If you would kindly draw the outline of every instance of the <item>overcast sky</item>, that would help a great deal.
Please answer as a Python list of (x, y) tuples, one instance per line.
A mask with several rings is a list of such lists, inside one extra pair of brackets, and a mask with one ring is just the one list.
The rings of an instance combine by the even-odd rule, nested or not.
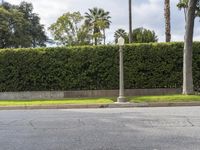
[[(107, 41), (112, 43), (114, 39), (113, 36), (116, 29), (121, 28), (128, 30), (128, 0), (24, 0), (33, 4), (35, 13), (39, 14), (41, 19), (41, 23), (44, 24), (46, 29), (53, 23), (54, 23), (59, 16), (66, 12), (70, 12), (79, 11), (83, 14), (88, 11), (88, 8), (98, 7), (110, 12), (112, 24), (111, 23), (110, 29), (107, 30)], [(158, 36), (160, 42), (165, 41), (164, 18), (164, 0), (132, 0), (133, 2), (132, 7), (133, 5), (133, 28), (139, 27), (143, 27), (149, 29), (154, 30)], [(184, 16), (183, 11), (178, 10), (176, 6), (179, 0), (171, 0), (171, 15), (172, 37), (172, 41), (183, 41), (184, 33)], [(195, 27), (195, 34), (194, 36), (195, 40), (200, 40), (200, 26), (199, 19), (197, 17)], [(13, 4), (18, 4), (23, 0), (4, 0)]]

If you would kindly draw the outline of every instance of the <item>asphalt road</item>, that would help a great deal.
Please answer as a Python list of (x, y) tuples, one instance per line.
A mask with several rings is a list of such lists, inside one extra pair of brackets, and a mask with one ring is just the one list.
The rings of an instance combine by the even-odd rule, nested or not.
[(0, 150), (200, 150), (200, 107), (174, 107), (172, 108), (140, 108), (118, 109), (91, 109), (57, 110), (40, 110), (0, 111)]

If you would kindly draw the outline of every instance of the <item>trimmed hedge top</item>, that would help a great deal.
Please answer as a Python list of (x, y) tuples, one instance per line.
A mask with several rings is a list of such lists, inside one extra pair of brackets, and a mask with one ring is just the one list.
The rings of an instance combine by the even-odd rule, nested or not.
[[(0, 91), (31, 91), (66, 90), (75, 90), (118, 89), (119, 85), (119, 54), (117, 46), (83, 46), (81, 47), (68, 47), (25, 49), (6, 49), (0, 50)], [(130, 89), (135, 88), (180, 88), (182, 85), (183, 43), (151, 43), (149, 44), (140, 44), (126, 45), (124, 48), (124, 65), (125, 87)], [(194, 43), (193, 50), (194, 48), (194, 59), (193, 64), (195, 88), (199, 88), (200, 68), (200, 43)]]

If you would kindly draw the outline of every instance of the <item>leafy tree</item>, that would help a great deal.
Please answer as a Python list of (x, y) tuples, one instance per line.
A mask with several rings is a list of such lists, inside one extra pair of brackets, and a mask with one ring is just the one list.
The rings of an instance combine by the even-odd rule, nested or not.
[[(177, 6), (180, 10), (183, 9), (184, 10), (185, 22), (186, 20), (188, 8), (189, 0), (179, 0), (179, 4), (178, 2)], [(195, 15), (196, 17), (200, 17), (200, 3), (198, 2), (197, 1), (195, 11)]]
[(78, 29), (77, 38), (78, 36), (79, 45), (90, 45), (91, 44), (91, 40), (92, 36), (90, 28), (85, 24), (81, 25), (82, 26)]
[(8, 47), (6, 46), (10, 44), (8, 43), (11, 43), (11, 39), (8, 37), (11, 37), (11, 34), (9, 30), (9, 19), (10, 19), (12, 14), (6, 10), (2, 7), (0, 7), (0, 48)]
[(45, 34), (43, 25), (40, 24), (40, 19), (37, 14), (35, 14), (31, 11), (33, 11), (33, 7), (31, 3), (22, 2), (20, 5), (12, 5), (8, 3), (2, 3), (4, 4), (0, 6), (0, 48), (10, 48), (15, 47), (13, 48), (24, 47), (30, 47), (45, 46), (45, 42), (47, 41), (47, 37)]
[(31, 41), (32, 47), (41, 46), (45, 46), (45, 42), (47, 41), (47, 36), (45, 34), (44, 27), (45, 26), (40, 24), (40, 19), (37, 14), (33, 13), (33, 5), (30, 3), (25, 2), (21, 2), (21, 3), (18, 9), (20, 9), (18, 10), (24, 14), (24, 18), (28, 21), (28, 24), (23, 28), (25, 28), (27, 33), (29, 34), (27, 35), (31, 35)]
[(147, 29), (141, 27), (141, 28), (134, 29), (133, 32), (132, 39), (133, 37), (133, 42), (136, 43), (144, 43), (157, 42), (158, 40), (158, 39), (154, 31), (151, 31)]
[[(104, 40), (104, 45), (105, 43), (105, 29), (108, 28), (109, 28), (111, 22), (110, 19), (111, 17), (109, 15), (110, 13), (100, 8), (96, 8), (96, 7), (92, 9), (89, 9), (89, 13), (85, 13), (85, 15), (86, 21), (85, 19), (86, 24), (87, 24), (91, 27), (93, 32), (94, 44), (96, 45), (101, 42), (102, 36)], [(101, 30), (103, 30), (103, 34), (102, 35)]]
[(118, 42), (118, 38), (121, 37), (123, 37), (125, 39), (125, 43), (128, 43), (129, 41), (128, 35), (126, 31), (123, 29), (117, 29), (119, 30), (115, 31), (114, 35), (115, 41), (116, 44)]
[(199, 11), (200, 7), (199, 2), (200, 4), (199, 0), (189, 0), (187, 4), (186, 11), (187, 11), (186, 16), (186, 23), (185, 32), (184, 49), (184, 54), (183, 59), (184, 57), (183, 66), (183, 94), (187, 95), (189, 94), (193, 94), (194, 90), (193, 79), (192, 64), (193, 54), (192, 49), (193, 41), (194, 23), (195, 18), (197, 15)]
[(73, 45), (80, 45), (89, 44), (90, 42), (90, 37), (89, 33), (90, 31), (86, 24), (81, 25), (81, 23), (83, 20), (84, 19), (83, 16), (81, 16), (80, 12), (68, 13), (70, 12), (63, 14), (62, 16), (57, 19), (56, 23), (52, 24), (49, 28), (49, 29), (53, 35), (55, 40), (60, 42), (61, 44), (66, 45), (72, 46)]
[(193, 41), (194, 23), (195, 17), (200, 17), (200, 1), (198, 0), (180, 0), (177, 6), (179, 9), (183, 9), (184, 11), (186, 25), (185, 26), (184, 50), (184, 54), (183, 59), (184, 57), (183, 64), (183, 89), (182, 93), (186, 95), (191, 94), (193, 94), (194, 90), (193, 83), (193, 75), (192, 68), (193, 50), (192, 52)]
[(7, 10), (3, 7), (0, 7), (0, 48), (20, 47), (22, 47), (23, 40), (25, 39), (21, 34), (23, 31), (23, 25), (27, 23), (25, 19), (24, 21), (23, 14), (21, 13), (16, 9), (10, 8)]
[(188, 6), (188, 4), (189, 0), (180, 0), (178, 4), (177, 3), (177, 7), (181, 10), (182, 9), (184, 10), (185, 22), (186, 20), (186, 14)]
[[(134, 43), (144, 43), (157, 42), (158, 40), (158, 39), (154, 31), (151, 31), (147, 29), (140, 27), (141, 28), (137, 28), (132, 31), (132, 38)], [(129, 43), (129, 36), (125, 30), (123, 29), (117, 29), (119, 30), (115, 31), (114, 38), (115, 38), (115, 42), (116, 44), (118, 39), (121, 35), (125, 40), (125, 43)]]
[(164, 6), (164, 10), (165, 22), (165, 32), (166, 42), (170, 42), (171, 40), (171, 30), (170, 15), (170, 0), (165, 0)]

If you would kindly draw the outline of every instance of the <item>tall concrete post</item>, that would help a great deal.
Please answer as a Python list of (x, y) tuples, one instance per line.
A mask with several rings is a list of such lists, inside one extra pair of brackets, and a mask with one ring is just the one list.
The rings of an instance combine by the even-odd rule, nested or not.
[(123, 58), (123, 50), (124, 40), (121, 36), (118, 40), (119, 50), (119, 85), (120, 83), (119, 87), (120, 85), (119, 90), (119, 96), (117, 100), (118, 103), (121, 103), (126, 102), (126, 97), (124, 95), (124, 73)]

